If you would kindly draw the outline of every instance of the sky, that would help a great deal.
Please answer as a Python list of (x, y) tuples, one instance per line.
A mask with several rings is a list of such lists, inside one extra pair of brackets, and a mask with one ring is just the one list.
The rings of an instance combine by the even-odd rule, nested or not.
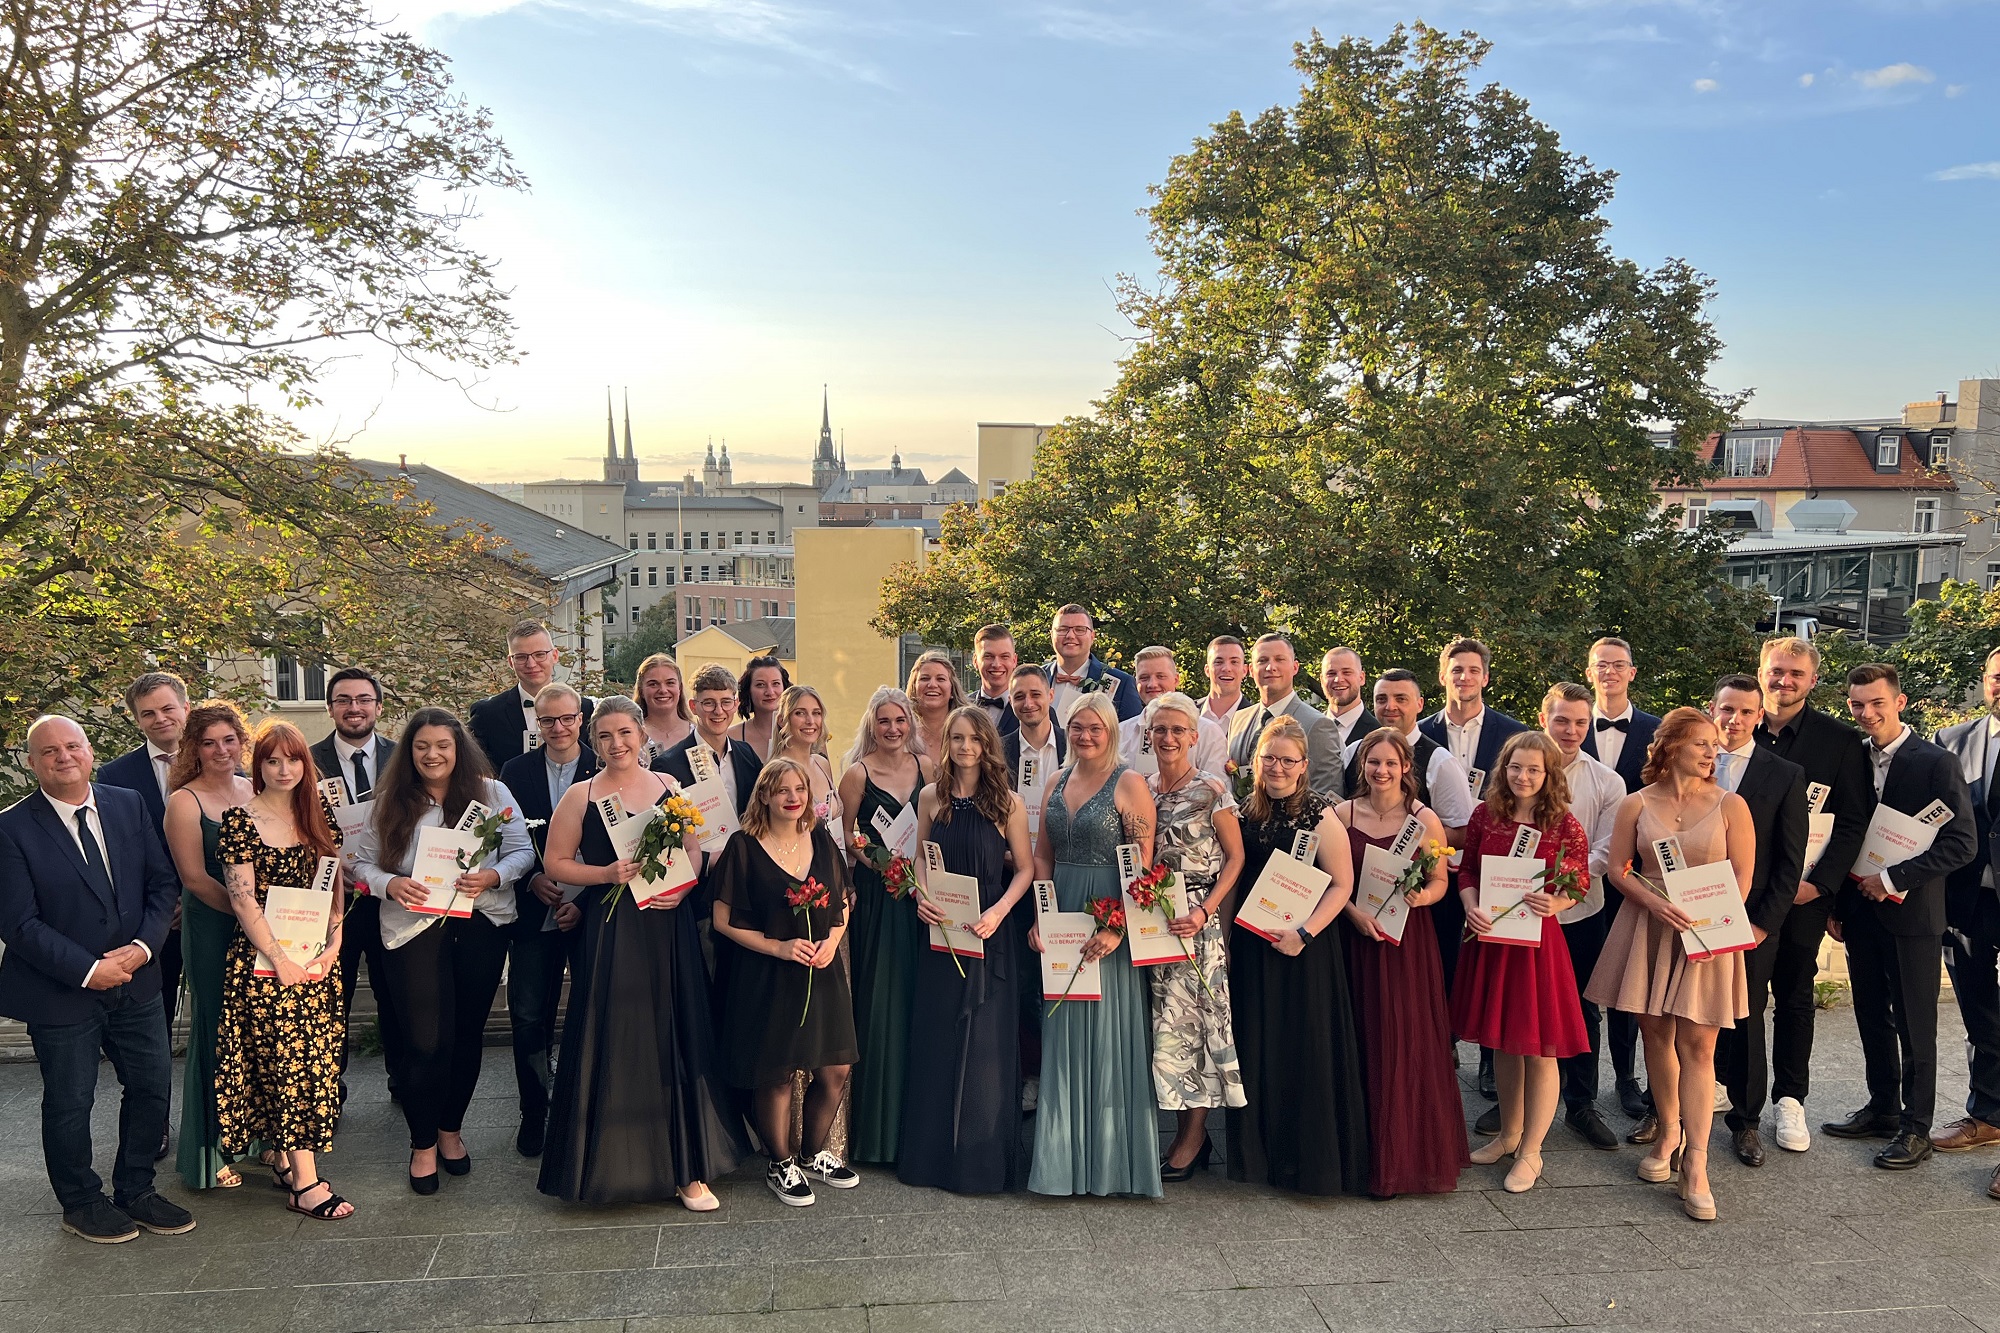
[(1681, 257), (1716, 281), (1710, 314), (1727, 346), (1712, 379), (1722, 390), (1755, 390), (1748, 416), (1881, 417), (1973, 376), (2000, 375), (2000, 74), (2000, 0), (1654, 0), (1491, 0), (1426, 6), (1250, 0), (1034, 3), (998, 0), (377, 0), (379, 12), (446, 52), (467, 98), (490, 108), (531, 189), (482, 195), (470, 235), (511, 289), (521, 358), (465, 390), (362, 357), (336, 367), (305, 427), (361, 456), (419, 460), (483, 482), (598, 474), (607, 392), (629, 397), (635, 445), (647, 477), (696, 469), (708, 441), (727, 442), (739, 479), (804, 478), (826, 389), (851, 465), (969, 466), (979, 421), (1054, 421), (1083, 412), (1111, 383), (1132, 331), (1116, 310), (1116, 282), (1155, 271), (1142, 209), (1174, 157), (1234, 109), (1249, 115), (1296, 98), (1291, 46), (1313, 31), (1383, 37), (1401, 20), (1476, 31), (1495, 44), (1483, 74), (1523, 95), (1570, 149), (1619, 174), (1610, 244), (1641, 265)]

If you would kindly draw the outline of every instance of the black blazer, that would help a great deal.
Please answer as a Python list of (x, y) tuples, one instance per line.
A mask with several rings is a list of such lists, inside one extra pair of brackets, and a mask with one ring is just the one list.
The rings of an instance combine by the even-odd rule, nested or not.
[[(1119, 669), (1109, 667), (1093, 655), (1087, 659), (1084, 677), (1091, 680), (1111, 679), (1115, 684), (1111, 687), (1113, 705), (1121, 722), (1139, 714), (1144, 709), (1133, 678)], [(1054, 678), (1059, 668), (1059, 660), (1053, 657), (1042, 665), (1042, 673), (1053, 689)]]
[(1860, 732), (1807, 704), (1784, 732), (1772, 732), (1768, 718), (1755, 731), (1758, 744), (1803, 768), (1808, 784), (1823, 783), (1831, 789), (1824, 809), (1835, 816), (1834, 830), (1808, 880), (1830, 901), (1846, 886), (1876, 803), (1870, 757)]
[[(1356, 720), (1352, 729), (1347, 732), (1347, 738), (1343, 745), (1359, 741), (1380, 728), (1381, 724), (1365, 704), (1361, 714)], [(1337, 725), (1338, 721), (1333, 712), (1329, 711), (1325, 715)]]
[[(534, 867), (516, 884), (516, 904), (523, 930), (541, 931), (549, 910), (526, 885), (529, 875), (542, 872), (547, 823), (553, 813), (543, 755), (539, 749), (510, 760), (501, 771), (500, 781), (513, 796), (521, 817), (531, 822), (528, 829), (535, 853)], [(599, 770), (598, 759), (590, 747), (582, 746), (572, 783), (584, 782)]]
[[(1615, 770), (1624, 781), (1628, 793), (1635, 793), (1644, 785), (1641, 776), (1648, 752), (1662, 718), (1639, 709), (1634, 705), (1628, 731)], [(1596, 719), (1593, 713), (1592, 725), (1582, 744), (1582, 752), (1599, 759), (1596, 743)]]
[[(1022, 742), (1017, 721), (1015, 729), (1003, 734), (1003, 747), (1006, 761), (1009, 789), (1018, 789), (1018, 783)], [(1051, 726), (1051, 731), (1059, 765), (1066, 760), (1067, 745), (1063, 728)], [(1044, 782), (1053, 781), (1053, 775), (1045, 775)]]
[(1754, 866), (1750, 885), (1743, 886), (1747, 913), (1751, 922), (1772, 937), (1777, 934), (1794, 901), (1804, 859), (1808, 826), (1805, 770), (1761, 747), (1754, 749), (1736, 790), (1749, 807), (1756, 839)]
[[(511, 686), (501, 692), (473, 704), (468, 715), (468, 729), (479, 744), (496, 773), (509, 761), (524, 752), (524, 733), (534, 728), (532, 707), (524, 707), (519, 687)], [(581, 701), (581, 725), (586, 738), (595, 700), (585, 695)]]
[[(100, 766), (95, 778), (96, 785), (118, 788), (133, 792), (139, 796), (149, 821), (164, 850), (166, 846), (164, 831), (164, 799), (155, 772), (157, 766), (143, 743), (138, 748)], [(177, 871), (169, 853), (168, 866), (174, 880), (176, 895), (181, 887)]]
[[(741, 741), (731, 738), (726, 741), (725, 761), (732, 765), (735, 775), (737, 815), (741, 815), (746, 808), (763, 765), (752, 748)], [(688, 752), (699, 740), (699, 731), (691, 731), (689, 735), (652, 761), (650, 767), (654, 771), (667, 773), (684, 786), (691, 785), (695, 780)]]
[(1969, 721), (1938, 730), (1932, 741), (1958, 758), (1972, 803), (1979, 851), (1973, 862), (1950, 875), (1947, 885), (1947, 923), (1961, 929), (1970, 929), (1975, 920), (1980, 896), (1998, 893), (2000, 889), (1983, 884), (1984, 871), (1994, 863), (1993, 822), (1989, 804), (1995, 799), (1987, 780), (1989, 736), (1988, 715), (1983, 713)]
[[(342, 767), (335, 745), (335, 738), (331, 734), (310, 747), (310, 753), (321, 779), (334, 776), (340, 777), (349, 800), (357, 800), (353, 787), (353, 775), (351, 767)], [(374, 738), (375, 787), (379, 788), (395, 750), (396, 743), (378, 734)]]
[[(140, 797), (127, 789), (94, 784), (111, 885), (108, 896), (88, 874), (81, 850), (52, 804), (39, 790), (0, 812), (0, 940), (7, 946), (0, 958), (0, 1014), (34, 1024), (72, 1024), (89, 1020), (95, 1007), (123, 997), (143, 1001), (158, 994), (162, 983), (157, 957), (166, 939), (180, 888), (164, 844)], [(154, 956), (125, 986), (106, 991), (84, 990), (84, 977), (103, 954), (136, 940), (143, 942)]]
[(1891, 761), (1880, 800), (1891, 808), (1912, 816), (1940, 797), (1952, 808), (1952, 818), (1941, 827), (1929, 851), (1891, 868), (1890, 879), (1906, 898), (1900, 905), (1892, 901), (1872, 902), (1862, 895), (1856, 883), (1848, 883), (1836, 901), (1835, 910), (1840, 919), (1848, 922), (1864, 912), (1872, 912), (1878, 925), (1888, 934), (1900, 936), (1942, 936), (1946, 921), (1945, 878), (1977, 859), (1978, 843), (1970, 797), (1956, 756), (1912, 733), (1902, 744)]
[[(1003, 704), (1000, 718), (995, 723), (997, 730), (1003, 737), (1019, 729), (1019, 723), (1009, 701)], [(979, 694), (975, 693), (970, 701), (972, 705), (986, 711), (981, 703)]]
[[(1509, 715), (1487, 706), (1471, 767), (1481, 770), (1490, 777), (1501, 749), (1508, 738), (1529, 728)], [(1419, 720), (1419, 731), (1449, 753), (1450, 743), (1444, 711), (1440, 711)], [(1475, 802), (1481, 795), (1475, 792)]]

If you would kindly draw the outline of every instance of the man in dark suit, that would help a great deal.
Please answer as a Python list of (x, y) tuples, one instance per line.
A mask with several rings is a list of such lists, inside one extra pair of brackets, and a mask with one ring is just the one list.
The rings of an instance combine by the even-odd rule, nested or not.
[(1367, 676), (1357, 650), (1344, 646), (1330, 649), (1323, 656), (1320, 671), (1320, 681), (1327, 704), (1326, 715), (1339, 729), (1339, 744), (1341, 749), (1375, 731), (1381, 725), (1366, 704)]
[(1773, 963), (1771, 987), (1773, 1013), (1771, 1055), (1774, 1138), (1780, 1148), (1801, 1153), (1811, 1146), (1804, 1104), (1810, 1090), (1810, 1066), (1817, 1006), (1815, 987), (1819, 955), (1832, 905), (1858, 855), (1875, 803), (1871, 766), (1862, 736), (1852, 727), (1812, 707), (1807, 700), (1818, 683), (1819, 652), (1808, 642), (1793, 637), (1768, 640), (1760, 650), (1759, 681), (1764, 694), (1765, 716), (1756, 733), (1758, 744), (1802, 767), (1809, 785), (1824, 784), (1829, 790), (1823, 810), (1834, 815), (1832, 834), (1811, 871), (1802, 879), (1782, 928)]
[(1298, 664), (1294, 645), (1281, 633), (1265, 633), (1252, 646), (1252, 670), (1259, 696), (1243, 703), (1228, 716), (1228, 760), (1243, 769), (1252, 764), (1257, 743), (1269, 723), (1279, 716), (1289, 716), (1299, 724), (1307, 738), (1307, 782), (1314, 793), (1334, 800), (1344, 791), (1345, 777), (1339, 727), (1296, 692)]
[(991, 624), (979, 629), (974, 640), (974, 662), (980, 678), (979, 689), (972, 702), (986, 713), (1003, 737), (1013, 732), (1019, 725), (1012, 710), (1009, 696), (1014, 673), (1019, 664), (1018, 651), (1011, 630), (1005, 625)]
[[(1023, 752), (1052, 756), (1053, 762), (1037, 765), (1034, 784), (1044, 794), (1055, 779), (1057, 769), (1066, 760), (1067, 744), (1064, 731), (1054, 725), (1051, 715), (1052, 694), (1038, 667), (1016, 667), (1010, 686), (1010, 715), (1016, 718), (1016, 726), (1002, 736), (1002, 743), (1010, 787), (1020, 791), (1021, 759)], [(1031, 813), (1042, 809), (1036, 802)]]
[(544, 1145), (549, 1098), (553, 1088), (552, 1056), (565, 969), (574, 938), (550, 925), (551, 916), (562, 903), (562, 887), (546, 873), (541, 863), (549, 819), (562, 794), (574, 783), (587, 781), (599, 769), (595, 752), (581, 742), (582, 696), (565, 684), (551, 683), (537, 695), (536, 714), (542, 745), (509, 761), (499, 775), (528, 825), (536, 856), (535, 868), (520, 881), (529, 892), (517, 894), (517, 920), (505, 929), (509, 939), (507, 995), (521, 1116), (516, 1150), (525, 1157), (539, 1157)]
[(752, 747), (727, 735), (737, 710), (736, 682), (732, 673), (718, 664), (709, 664), (696, 672), (692, 685), (694, 728), (688, 736), (653, 760), (650, 768), (671, 775), (685, 787), (696, 781), (690, 754), (696, 745), (706, 748), (739, 816), (745, 810), (763, 764)]
[[(310, 752), (320, 777), (340, 779), (350, 804), (371, 801), (394, 752), (394, 742), (376, 732), (381, 713), (381, 692), (378, 680), (364, 668), (350, 667), (336, 671), (327, 682), (327, 706), (335, 731), (312, 746)], [(379, 927), (379, 900), (358, 890), (362, 887), (354, 880), (343, 920), (341, 957), (343, 1029), (348, 1027), (363, 958), (376, 1006), (387, 1068), (392, 1071), (400, 1067), (402, 1025), (393, 1019), (393, 998), (386, 982), (388, 965)], [(349, 1057), (349, 1043), (344, 1040), (340, 1048), (343, 1105), (346, 1098), (345, 1074)], [(392, 1073), (389, 1081), (392, 1098), (397, 1094)]]
[(1722, 741), (1716, 757), (1716, 782), (1748, 804), (1756, 839), (1752, 878), (1743, 889), (1746, 913), (1758, 945), (1745, 956), (1749, 1015), (1720, 1034), (1714, 1063), (1732, 1102), (1727, 1118), (1736, 1155), (1746, 1166), (1761, 1167), (1764, 1157), (1759, 1131), (1769, 1077), (1764, 1021), (1777, 945), (1803, 870), (1808, 823), (1806, 781), (1803, 769), (1756, 744), (1755, 731), (1763, 712), (1761, 689), (1754, 678), (1741, 674), (1721, 677), (1712, 695), (1711, 714)]
[[(527, 620), (515, 625), (509, 632), (507, 662), (515, 677), (515, 686), (473, 704), (468, 715), (468, 728), (496, 773), (505, 763), (530, 748), (539, 740), (533, 721), (536, 694), (551, 681), (559, 661), (551, 632), (541, 621)], [(586, 729), (594, 701), (585, 695), (581, 708)]]
[(1094, 656), (1095, 617), (1079, 604), (1067, 604), (1058, 611), (1052, 623), (1051, 638), (1055, 653), (1041, 668), (1054, 693), (1054, 714), (1060, 726), (1070, 701), (1080, 692), (1109, 690), (1120, 721), (1135, 716), (1144, 709), (1133, 680), (1128, 674), (1109, 667)]
[[(2000, 1143), (2000, 886), (1995, 869), (1994, 816), (2000, 809), (2000, 780), (1996, 780), (1995, 764), (2000, 758), (2000, 648), (1985, 659), (1981, 680), (1987, 711), (1976, 719), (1939, 730), (1933, 741), (1958, 759), (1972, 799), (1979, 849), (1976, 859), (1948, 879), (1945, 960), (1971, 1049), (1966, 1115), (1932, 1140), (1937, 1151), (1961, 1151)], [(2000, 1199), (2000, 1169), (1996, 1170), (1987, 1192)]]
[[(155, 832), (165, 847), (164, 822), (167, 774), (183, 736), (189, 707), (187, 688), (181, 677), (168, 672), (149, 672), (135, 679), (125, 692), (126, 708), (146, 739), (145, 744), (103, 765), (97, 776), (98, 784), (131, 790), (139, 795)], [(179, 916), (178, 876), (175, 872), (176, 896), (168, 933), (158, 952), (164, 1024), (170, 1041), (182, 970)], [(164, 1133), (157, 1152), (164, 1158), (168, 1145)]]
[[(28, 763), (39, 789), (0, 813), (0, 1013), (25, 1022), (43, 1078), (42, 1142), (49, 1179), (63, 1212), (62, 1230), (101, 1244), (133, 1239), (141, 1227), (161, 1235), (193, 1230), (193, 1217), (154, 1191), (154, 1153), (168, 1122), (171, 1060), (157, 961), (180, 891), (167, 851), (140, 797), (127, 790), (90, 783), (94, 755), (80, 726), (66, 717), (39, 717), (27, 732)], [(109, 1054), (123, 1089), (112, 1199), (94, 1169), (90, 1123), (102, 1052)]]
[(1929, 849), (1875, 872), (1859, 862), (1834, 904), (1838, 936), (1846, 943), (1855, 1013), (1863, 1048), (1869, 1103), (1844, 1121), (1822, 1125), (1824, 1132), (1846, 1138), (1889, 1137), (1892, 1142), (1873, 1159), (1878, 1167), (1907, 1170), (1931, 1156), (1929, 1133), (1935, 1108), (1937, 1011), (1947, 877), (1977, 859), (1978, 839), (1970, 797), (1956, 756), (1916, 736), (1899, 716), (1907, 702), (1893, 666), (1868, 663), (1848, 674), (1848, 708), (1867, 738), (1879, 804), (1914, 817), (1939, 800), (1950, 812)]

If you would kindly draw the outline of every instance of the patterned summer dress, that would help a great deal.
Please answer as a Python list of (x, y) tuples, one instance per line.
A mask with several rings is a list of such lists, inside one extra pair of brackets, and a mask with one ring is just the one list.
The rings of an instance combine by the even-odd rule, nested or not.
[[(1152, 996), (1153, 1077), (1158, 1105), (1166, 1110), (1246, 1106), (1246, 1101), (1234, 1038), (1229, 993), (1224, 920), (1211, 915), (1191, 941), (1194, 964), (1168, 963), (1147, 968)], [(1216, 813), (1236, 810), (1233, 795), (1226, 780), (1197, 770), (1174, 790), (1162, 793), (1158, 774), (1147, 778), (1148, 789), (1155, 799), (1158, 823), (1156, 858), (1178, 872), (1190, 911), (1208, 900), (1225, 859), (1213, 822)]]

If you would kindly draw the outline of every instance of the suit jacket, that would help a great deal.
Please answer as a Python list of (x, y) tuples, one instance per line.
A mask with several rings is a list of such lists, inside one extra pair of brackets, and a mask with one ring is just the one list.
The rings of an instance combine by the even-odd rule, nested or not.
[(1808, 824), (1805, 770), (1761, 747), (1755, 747), (1736, 789), (1749, 807), (1756, 838), (1754, 866), (1750, 884), (1743, 886), (1746, 910), (1751, 922), (1771, 936), (1777, 934), (1794, 901), (1804, 860)]
[(1969, 792), (1979, 852), (1971, 863), (1952, 873), (1947, 882), (1947, 922), (1960, 930), (1971, 927), (1980, 895), (2000, 892), (1983, 883), (1985, 871), (1993, 865), (1993, 821), (1987, 805), (1995, 796), (1989, 789), (1987, 775), (1992, 758), (1987, 715), (1982, 715), (1970, 721), (1938, 730), (1932, 742), (1957, 757)]
[(102, 955), (137, 939), (158, 959), (181, 890), (165, 845), (140, 796), (126, 789), (94, 784), (111, 886), (108, 894), (88, 874), (83, 854), (55, 808), (39, 790), (0, 812), (0, 943), (0, 1014), (34, 1024), (71, 1024), (88, 1020), (96, 1007), (124, 997), (142, 1001), (160, 993), (161, 977), (157, 961), (148, 961), (125, 986), (106, 991), (85, 990), (82, 982)]
[(1902, 936), (1942, 936), (1946, 922), (1945, 882), (1949, 874), (1973, 863), (1978, 857), (1978, 841), (1971, 801), (1957, 756), (1913, 734), (1905, 739), (1891, 761), (1879, 802), (1907, 814), (1915, 815), (1935, 799), (1944, 799), (1953, 812), (1928, 851), (1890, 868), (1889, 877), (1896, 889), (1905, 894), (1904, 902), (1873, 902), (1862, 896), (1857, 883), (1850, 882), (1836, 899), (1835, 912), (1843, 922), (1872, 911), (1876, 922), (1887, 934)]
[[(1144, 711), (1134, 680), (1128, 674), (1107, 666), (1093, 655), (1088, 659), (1084, 675), (1089, 680), (1114, 680), (1112, 701), (1121, 722)], [(1042, 672), (1053, 688), (1059, 664), (1055, 657), (1042, 664)]]
[[(538, 749), (510, 760), (502, 770), (500, 780), (512, 796), (521, 816), (531, 822), (528, 830), (535, 854), (533, 866), (517, 883), (516, 900), (521, 930), (533, 932), (541, 930), (550, 910), (526, 885), (529, 875), (541, 872), (548, 822), (553, 812), (543, 754)], [(572, 783), (585, 782), (600, 768), (597, 758), (589, 746), (582, 746)]]
[[(1011, 702), (1007, 702), (1002, 709), (1001, 715), (995, 724), (999, 732), (1003, 737), (1019, 729), (1019, 723), (1011, 706)], [(984, 712), (983, 706), (979, 702), (979, 697), (976, 692), (972, 701), (974, 706), (980, 706)]]
[[(333, 776), (339, 776), (350, 801), (355, 801), (352, 766), (343, 766), (335, 746), (335, 737), (331, 734), (310, 747), (310, 753), (321, 779)], [(396, 742), (377, 734), (374, 739), (374, 786), (379, 787), (396, 747)]]
[[(1528, 729), (1525, 725), (1510, 716), (1490, 707), (1485, 707), (1478, 742), (1470, 766), (1491, 778), (1500, 751), (1509, 737)], [(1441, 710), (1420, 720), (1418, 726), (1420, 733), (1427, 736), (1448, 753), (1451, 749), (1445, 711)]]
[(1834, 831), (1808, 879), (1828, 900), (1835, 900), (1848, 881), (1847, 877), (1859, 853), (1876, 802), (1870, 758), (1861, 734), (1854, 728), (1808, 705), (1782, 733), (1770, 731), (1768, 719), (1756, 729), (1757, 743), (1803, 768), (1808, 783), (1824, 783), (1831, 790), (1824, 810), (1835, 815)]
[[(1379, 728), (1381, 724), (1368, 707), (1364, 705), (1352, 728), (1347, 733), (1342, 748), (1347, 744), (1360, 740)], [(1338, 728), (1339, 723), (1332, 713), (1325, 714)]]
[[(1294, 690), (1274, 713), (1294, 718), (1305, 731), (1307, 738), (1308, 785), (1315, 793), (1331, 799), (1339, 799), (1345, 788), (1340, 730), (1337, 724), (1309, 704)], [(1251, 763), (1263, 726), (1259, 721), (1266, 709), (1259, 698), (1246, 700), (1229, 718), (1229, 760), (1241, 767)]]
[[(725, 760), (735, 769), (736, 809), (739, 816), (746, 809), (756, 781), (763, 765), (753, 748), (741, 741), (732, 738), (726, 741)], [(688, 753), (699, 740), (699, 731), (691, 731), (689, 735), (652, 761), (650, 767), (654, 771), (667, 773), (684, 786), (691, 785), (695, 780)]]
[[(157, 765), (143, 743), (138, 748), (100, 766), (95, 778), (96, 785), (114, 787), (134, 792), (139, 796), (151, 826), (165, 849), (164, 820), (165, 801), (156, 774)], [(174, 878), (176, 896), (182, 888), (169, 852), (168, 867)]]
[[(1634, 705), (1629, 727), (1614, 770), (1624, 780), (1628, 794), (1637, 792), (1644, 784), (1641, 777), (1648, 752), (1662, 718), (1639, 709)], [(1594, 758), (1601, 758), (1597, 750), (1595, 716), (1580, 748)]]
[[(1009, 787), (1017, 789), (1019, 776), (1022, 742), (1017, 720), (1015, 728), (1003, 735), (1003, 748), (1007, 765)], [(1059, 764), (1065, 762), (1067, 751), (1066, 737), (1062, 728), (1051, 726), (1051, 732)], [(1042, 781), (1044, 786), (1053, 781), (1053, 775), (1044, 775)]]
[[(490, 764), (497, 773), (506, 763), (524, 752), (524, 734), (535, 727), (532, 710), (523, 706), (520, 690), (517, 684), (473, 704), (468, 715), (468, 729), (484, 751)], [(586, 738), (595, 700), (586, 696), (581, 701), (581, 727)]]

